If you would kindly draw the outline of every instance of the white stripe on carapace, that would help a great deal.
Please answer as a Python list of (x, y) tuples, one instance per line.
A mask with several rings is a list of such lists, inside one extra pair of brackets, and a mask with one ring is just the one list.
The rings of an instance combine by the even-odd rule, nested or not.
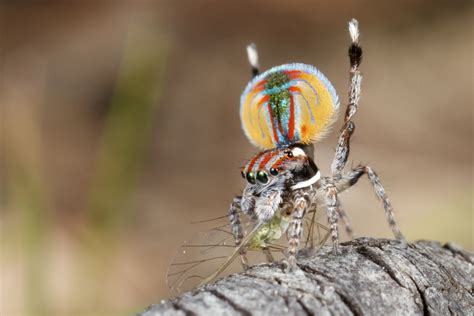
[(307, 187), (317, 182), (321, 177), (321, 175), (319, 171), (313, 176), (313, 177), (309, 179), (298, 183), (292, 186), (291, 187), (292, 190), (294, 190)]

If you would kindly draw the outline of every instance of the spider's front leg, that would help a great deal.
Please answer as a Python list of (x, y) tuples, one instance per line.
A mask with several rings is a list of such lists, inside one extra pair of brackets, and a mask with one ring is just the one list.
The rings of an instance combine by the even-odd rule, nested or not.
[(288, 238), (289, 242), (288, 253), (288, 271), (292, 271), (296, 266), (296, 255), (300, 244), (300, 240), (303, 232), (303, 219), (309, 206), (310, 202), (308, 196), (301, 190), (295, 190), (293, 194), (294, 200), (294, 209), (292, 215), (292, 219), (289, 226), (288, 231)]
[[(254, 209), (255, 203), (255, 199), (252, 193), (246, 188), (244, 192), (243, 196), (238, 196), (234, 198), (230, 206), (229, 211), (229, 221), (231, 226), (231, 230), (233, 235), (236, 246), (240, 245), (243, 238), (243, 234), (241, 222), (239, 212), (241, 212), (252, 218), (255, 216)], [(240, 256), (242, 265), (245, 271), (248, 267), (248, 260), (246, 256), (246, 250), (242, 249), (240, 252)]]
[(380, 180), (378, 176), (372, 168), (368, 166), (364, 166), (360, 165), (344, 174), (341, 179), (337, 180), (335, 184), (338, 192), (341, 192), (352, 186), (357, 183), (361, 176), (365, 174), (368, 176), (369, 180), (373, 187), (375, 192), (376, 196), (382, 201), (387, 220), (392, 231), (395, 237), (400, 240), (405, 240), (401, 232), (396, 223), (393, 208), (390, 201)]

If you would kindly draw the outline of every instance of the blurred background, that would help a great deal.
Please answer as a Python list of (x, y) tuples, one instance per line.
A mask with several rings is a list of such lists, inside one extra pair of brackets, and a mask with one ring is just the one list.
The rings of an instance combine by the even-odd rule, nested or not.
[[(315, 65), (331, 80), (345, 105), (348, 90), (347, 21), (353, 17), (359, 18), (364, 58), (361, 68), (364, 74), (363, 94), (358, 114), (350, 161), (368, 163), (378, 171), (394, 205), (399, 225), (407, 238), (453, 241), (473, 251), (473, 193), (472, 6), (470, 1), (234, 1), (202, 0), (194, 1), (101, 2), (69, 2), (5, 1), (0, 4), (0, 108), (0, 143), (1, 315), (130, 315), (171, 295), (164, 281), (167, 265), (184, 239), (191, 237), (195, 228), (189, 222), (225, 215), (232, 198), (245, 186), (238, 170), (256, 151), (241, 132), (238, 112), (240, 95), (251, 76), (244, 47), (254, 40), (259, 47), (262, 69), (288, 62), (302, 62)], [(363, 180), (341, 198), (358, 236), (392, 237), (381, 207), (367, 181)], [(316, 145), (316, 163), (327, 175), (334, 152), (336, 133)]]

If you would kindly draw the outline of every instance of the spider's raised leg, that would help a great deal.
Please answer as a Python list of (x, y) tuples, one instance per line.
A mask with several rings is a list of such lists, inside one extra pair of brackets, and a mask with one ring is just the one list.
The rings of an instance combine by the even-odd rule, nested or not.
[(343, 126), (339, 137), (334, 158), (331, 167), (332, 174), (335, 178), (340, 177), (341, 173), (345, 166), (350, 153), (350, 139), (354, 131), (355, 127), (354, 123), (351, 120), (357, 110), (360, 97), (362, 76), (359, 68), (362, 58), (362, 49), (359, 44), (359, 32), (357, 20), (353, 19), (349, 22), (349, 31), (352, 41), (348, 51), (350, 63), (350, 79), (349, 102), (346, 109)]
[(404, 238), (396, 223), (393, 208), (389, 199), (388, 198), (384, 188), (381, 183), (380, 179), (373, 169), (368, 166), (358, 166), (343, 175), (341, 179), (337, 180), (336, 186), (338, 192), (344, 191), (346, 189), (354, 185), (359, 179), (362, 175), (366, 174), (374, 189), (376, 196), (382, 201), (386, 216), (391, 229), (395, 237), (400, 240), (403, 240)]
[(294, 269), (296, 265), (296, 254), (298, 250), (300, 244), (300, 240), (303, 232), (303, 219), (306, 213), (309, 203), (310, 203), (308, 197), (299, 191), (295, 191), (294, 196), (294, 209), (292, 215), (292, 219), (288, 228), (288, 238), (289, 242), (288, 253), (288, 270), (290, 271)]
[(247, 46), (247, 54), (249, 62), (251, 66), (252, 76), (253, 77), (257, 76), (260, 72), (259, 70), (259, 66), (258, 53), (257, 48), (255, 43), (251, 43), (251, 44)]
[[(353, 19), (349, 22), (349, 31), (352, 42), (349, 48), (348, 53), (350, 64), (350, 79), (349, 102), (346, 109), (344, 119), (344, 123), (339, 136), (334, 158), (331, 167), (331, 171), (334, 178), (337, 179), (341, 177), (342, 172), (346, 165), (350, 152), (350, 140), (355, 128), (355, 124), (351, 120), (357, 111), (360, 97), (362, 76), (359, 68), (362, 58), (362, 49), (359, 44), (359, 32), (357, 20)], [(338, 214), (342, 219), (346, 228), (347, 233), (352, 240), (353, 236), (353, 231), (349, 221), (343, 209), (339, 206), (337, 207), (338, 211)]]

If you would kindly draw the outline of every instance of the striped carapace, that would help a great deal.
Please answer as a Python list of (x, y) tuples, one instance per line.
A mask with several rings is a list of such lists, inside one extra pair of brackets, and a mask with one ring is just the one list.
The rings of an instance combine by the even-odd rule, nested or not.
[(271, 149), (261, 152), (256, 155), (246, 164), (241, 173), (243, 178), (247, 180), (250, 184), (266, 185), (272, 178), (280, 176), (284, 172), (292, 172), (291, 182), (293, 188), (297, 186), (301, 187), (308, 184), (313, 184), (319, 179), (320, 175), (318, 168), (312, 159), (312, 155), (313, 145), (293, 144), (288, 147)]

